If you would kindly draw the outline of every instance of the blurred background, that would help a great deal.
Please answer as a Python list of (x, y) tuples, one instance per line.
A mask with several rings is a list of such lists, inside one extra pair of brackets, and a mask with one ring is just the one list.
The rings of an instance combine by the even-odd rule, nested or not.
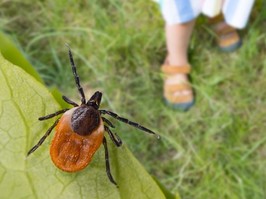
[(159, 133), (162, 137), (160, 142), (134, 129), (122, 124), (116, 123), (117, 131), (124, 142), (148, 171), (173, 192), (179, 192), (182, 198), (266, 198), (266, 92), (265, 88), (266, 82), (266, 1), (257, 0), (251, 15), (248, 27), (240, 33), (243, 39), (243, 45), (236, 53), (222, 53), (217, 49), (212, 31), (206, 23), (207, 19), (203, 16), (198, 19), (190, 47), (190, 59), (193, 66), (192, 83), (197, 95), (195, 105), (189, 112), (183, 113), (169, 109), (162, 103), (162, 77), (160, 71), (166, 52), (163, 20), (156, 4), (152, 1), (134, 0), (125, 1), (121, 0), (53, 1), (22, 1), (0, 0), (0, 29), (12, 38), (16, 45), (35, 68), (49, 88), (57, 87), (64, 95), (75, 100), (79, 99), (70, 68), (65, 42), (71, 46), (80, 76), (87, 98), (98, 89), (104, 93), (102, 107), (111, 110), (140, 123)]

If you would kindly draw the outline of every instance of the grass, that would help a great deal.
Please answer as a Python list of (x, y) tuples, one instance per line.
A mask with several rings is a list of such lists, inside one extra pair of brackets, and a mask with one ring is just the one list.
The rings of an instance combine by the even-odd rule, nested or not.
[(242, 48), (234, 53), (228, 54), (219, 52), (216, 48), (214, 40), (206, 23), (202, 17), (194, 30), (190, 51), (190, 56), (193, 67), (192, 78), (193, 85), (197, 94), (196, 105), (188, 112), (182, 113), (166, 108), (162, 102), (162, 80), (160, 72), (160, 66), (166, 53), (163, 28), (163, 22), (155, 4), (149, 1), (92, 0), (79, 3), (47, 0), (43, 2), (19, 1), (12, 2), (7, 0), (0, 3), (0, 28), (12, 35), (17, 44), (40, 73), (48, 86), (57, 86), (65, 95), (77, 100), (77, 94), (68, 61), (65, 44), (69, 43), (73, 51), (83, 85), (88, 96), (94, 91), (98, 89), (104, 93), (103, 106), (124, 116), (141, 122), (161, 134), (162, 138), (159, 142), (155, 139), (127, 126), (116, 123), (117, 129), (121, 137), (149, 172), (155, 176), (173, 192), (179, 192), (182, 198), (217, 198), (244, 199), (248, 198), (261, 199), (266, 198), (266, 138), (265, 134), (266, 114), (266, 91), (264, 87), (266, 83), (266, 63), (265, 59), (266, 47), (266, 17), (263, 13), (262, 1), (258, 1), (253, 11), (249, 26), (241, 32), (244, 42)]

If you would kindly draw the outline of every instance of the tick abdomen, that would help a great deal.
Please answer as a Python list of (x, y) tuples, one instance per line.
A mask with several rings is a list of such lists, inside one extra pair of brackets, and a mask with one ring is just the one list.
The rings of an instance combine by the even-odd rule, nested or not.
[(84, 136), (76, 133), (73, 129), (71, 124), (71, 120), (74, 111), (78, 109), (78, 107), (70, 110), (63, 114), (56, 128), (55, 136), (51, 143), (50, 152), (51, 158), (55, 165), (60, 169), (64, 171), (71, 172), (79, 171), (87, 166), (90, 162), (94, 154), (99, 147), (102, 143), (103, 138), (104, 126), (101, 118), (99, 118), (99, 122), (98, 127), (94, 130), (90, 132), (90, 134)]

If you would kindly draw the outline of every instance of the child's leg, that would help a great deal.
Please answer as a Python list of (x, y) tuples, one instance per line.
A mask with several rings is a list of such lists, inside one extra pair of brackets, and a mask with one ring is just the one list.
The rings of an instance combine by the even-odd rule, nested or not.
[(195, 22), (195, 20), (190, 21), (190, 22), (182, 24), (166, 25), (165, 30), (166, 28), (166, 41), (168, 54), (163, 67), (163, 71), (168, 74), (165, 80), (164, 85), (164, 96), (168, 104), (178, 109), (182, 110), (186, 110), (190, 108), (194, 103), (194, 99), (192, 89), (189, 85), (187, 75), (189, 72), (190, 65), (188, 59), (187, 53), (191, 36)]
[(195, 22), (195, 20), (190, 21), (190, 22), (182, 24), (167, 25), (165, 26), (167, 50), (168, 50), (168, 61), (170, 65), (179, 66), (181, 66), (189, 64), (187, 53), (188, 48), (192, 32)]

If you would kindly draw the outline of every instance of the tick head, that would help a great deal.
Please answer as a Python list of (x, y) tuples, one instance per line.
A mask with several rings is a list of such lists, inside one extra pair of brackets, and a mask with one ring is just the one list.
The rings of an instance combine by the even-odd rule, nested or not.
[(96, 91), (88, 101), (87, 104), (88, 106), (92, 106), (96, 109), (98, 109), (100, 105), (102, 96), (102, 93), (98, 91)]

